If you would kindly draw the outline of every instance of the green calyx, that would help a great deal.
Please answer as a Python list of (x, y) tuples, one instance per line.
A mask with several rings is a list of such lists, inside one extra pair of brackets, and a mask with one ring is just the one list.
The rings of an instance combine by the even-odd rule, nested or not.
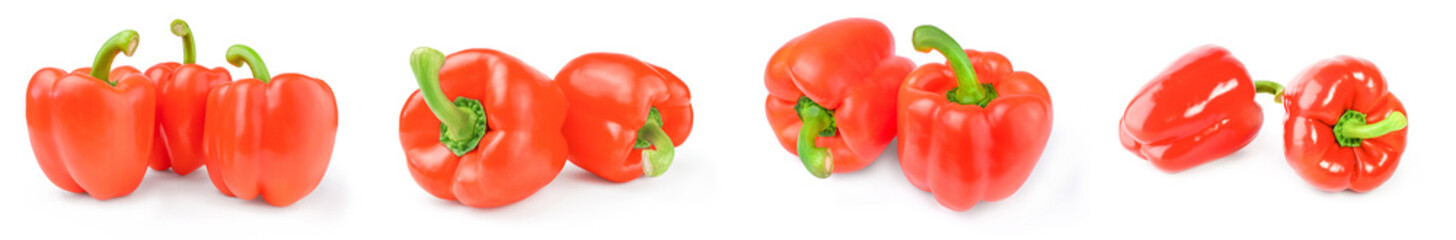
[(806, 96), (802, 96), (797, 102), (794, 108), (802, 120), (804, 117), (806, 110), (813, 111), (823, 110), (828, 117), (828, 125), (818, 132), (817, 135), (821, 137), (832, 137), (837, 135), (837, 124), (833, 118), (833, 110), (828, 110), (819, 105)]
[[(981, 84), (981, 85), (986, 91), (986, 97), (981, 99), (981, 100), (969, 103), (961, 103), (964, 104), (974, 104), (983, 107), (983, 108), (987, 106), (991, 100), (995, 99), (998, 95), (994, 87), (991, 83)], [(966, 98), (960, 95), (960, 87), (956, 87), (946, 93), (947, 101), (959, 103)], [(974, 101), (972, 100), (966, 100), (969, 101)]]
[[(488, 127), (486, 125), (486, 118), (482, 117), (476, 117), (472, 122), (467, 123), (468, 127), (458, 128), (451, 127), (442, 120), (440, 127), (440, 142), (453, 152), (457, 156), (462, 156), (477, 147)], [(457, 111), (468, 112), (464, 115), (484, 116), (484, 111), (483, 106), (478, 100), (462, 97), (458, 97), (452, 102)], [(457, 131), (457, 129), (474, 129), (478, 131)]]
[(933, 49), (945, 56), (957, 80), (958, 86), (947, 93), (947, 100), (964, 105), (973, 104), (984, 107), (998, 96), (990, 84), (984, 84), (979, 82), (976, 74), (965, 51), (955, 40), (942, 30), (932, 25), (921, 25), (914, 29), (912, 40), (912, 44), (917, 51), (927, 53)]
[(236, 44), (228, 48), (225, 56), (228, 63), (236, 67), (241, 67), (246, 63), (249, 67), (254, 79), (256, 79), (266, 83), (270, 82), (271, 78), (266, 66), (257, 52), (245, 45), (240, 44)]
[(1366, 120), (1366, 114), (1352, 110), (1347, 110), (1339, 119), (1332, 129), (1334, 137), (1341, 147), (1360, 147), (1364, 139), (1374, 138), (1382, 136), (1391, 132), (1404, 129), (1407, 125), (1407, 120), (1405, 116), (1402, 112), (1393, 112), (1380, 122), (1368, 124)]
[(807, 170), (814, 176), (820, 178), (827, 178), (833, 173), (833, 158), (827, 148), (816, 146), (817, 137), (831, 137), (837, 135), (837, 128), (832, 111), (825, 108), (805, 96), (801, 96), (794, 108), (803, 123), (797, 140), (797, 153)]
[(662, 175), (666, 171), (673, 161), (675, 153), (675, 147), (673, 142), (669, 135), (663, 130), (663, 122), (659, 110), (655, 107), (650, 108), (648, 117), (645, 124), (637, 131), (637, 138), (633, 148), (637, 149), (641, 149), (642, 159), (642, 167), (644, 175), (651, 177), (656, 177)]
[[(660, 127), (663, 123), (660, 114), (659, 110), (655, 107), (651, 107), (645, 124), (644, 126), (648, 125), (653, 124)], [(639, 136), (635, 141), (633, 149), (647, 149), (651, 147), (652, 143), (643, 138)], [(639, 130), (640, 135), (641, 130)]]
[(189, 26), (186, 22), (180, 19), (176, 19), (171, 23), (170, 27), (173, 34), (181, 38), (183, 43), (183, 64), (194, 64), (196, 61), (195, 45), (193, 36)]
[(120, 53), (129, 56), (133, 55), (139, 43), (139, 34), (133, 30), (124, 30), (116, 34), (106, 41), (96, 55), (89, 75), (114, 87), (117, 83), (109, 80), (109, 74), (111, 70), (111, 66), (117, 54)]
[(412, 53), (410, 63), (418, 85), (425, 102), (432, 112), (441, 122), (440, 142), (457, 156), (462, 156), (476, 148), (488, 129), (487, 120), (483, 106), (478, 100), (459, 96), (452, 103), (444, 93), (439, 81), (439, 72), (445, 61), (445, 56), (437, 50), (427, 47), (419, 47)]
[(1266, 93), (1274, 95), (1274, 102), (1282, 104), (1283, 86), (1276, 82), (1265, 80), (1254, 81), (1256, 93)]

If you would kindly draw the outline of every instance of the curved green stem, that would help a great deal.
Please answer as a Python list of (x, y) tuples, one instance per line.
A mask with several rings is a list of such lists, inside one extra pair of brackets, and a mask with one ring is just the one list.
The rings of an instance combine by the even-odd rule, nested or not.
[(195, 45), (193, 35), (187, 23), (180, 19), (176, 19), (171, 24), (171, 32), (175, 35), (181, 37), (183, 44), (183, 64), (193, 64), (196, 62)]
[(117, 54), (120, 53), (130, 56), (135, 52), (139, 42), (139, 34), (133, 30), (124, 30), (116, 34), (106, 41), (96, 55), (89, 75), (110, 85), (115, 86), (116, 82), (108, 80), (112, 64)]
[(427, 47), (418, 47), (411, 55), (410, 63), (421, 93), (425, 102), (432, 112), (441, 123), (441, 130), (440, 141), (457, 156), (462, 156), (477, 147), (479, 142), (487, 129), (486, 118), (483, 107), (478, 100), (458, 96), (453, 103), (448, 99), (440, 85), (439, 72), (444, 63), (446, 58), (440, 51)]
[(652, 149), (643, 149), (641, 152), (643, 161), (642, 164), (643, 172), (646, 176), (653, 177), (660, 176), (666, 171), (673, 161), (675, 152), (675, 147), (673, 142), (669, 135), (662, 129), (662, 121), (657, 108), (653, 107), (649, 112), (648, 119), (641, 129), (637, 131), (638, 142), (647, 142)]
[(1401, 112), (1392, 112), (1384, 119), (1379, 122), (1371, 124), (1367, 124), (1366, 119), (1366, 114), (1352, 110), (1347, 110), (1333, 127), (1332, 130), (1338, 143), (1343, 147), (1359, 147), (1363, 139), (1375, 138), (1380, 137), (1391, 132), (1403, 129), (1407, 126), (1407, 117)]
[(958, 86), (947, 93), (948, 100), (964, 105), (975, 104), (983, 107), (996, 97), (994, 90), (990, 88), (989, 84), (983, 84), (979, 82), (973, 67), (965, 51), (955, 40), (942, 30), (932, 25), (922, 25), (914, 29), (912, 40), (913, 47), (918, 51), (927, 53), (932, 50), (939, 51), (947, 59), (950, 68), (954, 71)]
[(225, 56), (227, 61), (232, 65), (236, 67), (242, 67), (242, 65), (246, 63), (249, 67), (253, 76), (253, 78), (266, 83), (270, 82), (271, 78), (266, 66), (259, 55), (252, 49), (246, 45), (236, 44), (228, 48)]
[(816, 146), (817, 136), (833, 136), (835, 132), (833, 113), (814, 102), (806, 96), (802, 96), (796, 105), (795, 108), (802, 122), (797, 141), (797, 153), (807, 170), (814, 176), (820, 178), (826, 178), (830, 176), (834, 168), (833, 159), (827, 148)]
[(1256, 93), (1266, 93), (1274, 95), (1274, 102), (1282, 104), (1283, 86), (1276, 82), (1265, 80), (1259, 80), (1254, 82), (1255, 86)]

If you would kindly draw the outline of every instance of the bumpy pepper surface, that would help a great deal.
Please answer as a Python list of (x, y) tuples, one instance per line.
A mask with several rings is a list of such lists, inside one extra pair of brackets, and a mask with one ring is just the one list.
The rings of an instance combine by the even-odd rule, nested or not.
[(564, 167), (567, 156), (566, 141), (561, 130), (566, 115), (567, 101), (555, 84), (550, 78), (511, 56), (492, 49), (468, 49), (446, 56), (434, 49), (422, 47), (415, 50), (411, 58), (411, 64), (420, 88), (412, 94), (402, 109), (400, 117), (400, 140), (407, 157), (411, 175), (424, 190), (441, 199), (456, 200), (465, 205), (475, 207), (495, 207), (507, 205), (523, 200), (551, 182)]
[(569, 104), (565, 122), (561, 132), (565, 135), (569, 152), (568, 158), (571, 162), (596, 175), (613, 182), (627, 182), (642, 176), (656, 177), (664, 173), (673, 161), (675, 146), (683, 144), (691, 131), (693, 116), (689, 89), (680, 79), (665, 69), (639, 60), (627, 55), (611, 53), (589, 53), (581, 56), (566, 64), (555, 78)]
[(1304, 179), (1316, 188), (1326, 191), (1343, 191), (1367, 192), (1379, 187), (1391, 177), (1400, 161), (1406, 145), (1407, 127), (1406, 110), (1400, 100), (1388, 90), (1386, 82), (1379, 70), (1371, 63), (1362, 59), (1343, 56), (1318, 63), (1307, 70), (1278, 95), (1287, 114), (1284, 124), (1285, 157), (1292, 168)]
[(203, 137), (207, 158), (205, 159), (211, 181), (223, 194), (249, 200), (259, 196), (268, 203), (277, 206), (289, 206), (311, 193), (321, 181), (330, 161), (338, 124), (337, 104), (331, 89), (324, 81), (295, 73), (287, 73), (270, 77), (266, 67), (256, 52), (244, 45), (234, 45), (226, 51), (229, 64), (240, 67), (246, 63), (251, 70), (253, 77), (224, 84), (213, 89), (207, 99)]
[(156, 102), (154, 84), (134, 68), (127, 66), (111, 69), (112, 62), (118, 53), (133, 54), (139, 41), (138, 33), (131, 30), (125, 30), (111, 37), (99, 51), (91, 68), (81, 68), (69, 73), (57, 68), (43, 68), (34, 74), (27, 87), (26, 114), (31, 144), (40, 167), (51, 182), (66, 191), (87, 194), (96, 199), (103, 200), (128, 195), (136, 189), (144, 177), (152, 142)]
[(997, 201), (1010, 196), (1024, 183), (1040, 158), (1050, 136), (1053, 120), (1051, 99), (1045, 86), (1030, 73), (1013, 70), (1011, 63), (1002, 54), (963, 49), (950, 36), (934, 26), (924, 25), (915, 29), (912, 41), (916, 49), (921, 52), (938, 51), (947, 58), (948, 65), (933, 63), (921, 66), (911, 73), (900, 90), (898, 104), (898, 151), (902, 170), (913, 185), (932, 194), (940, 204), (955, 211), (965, 211), (981, 201)]
[(833, 173), (853, 172), (863, 168), (876, 159), (895, 136), (895, 106), (897, 90), (904, 79), (915, 66), (909, 59), (894, 55), (893, 35), (884, 24), (871, 19), (851, 18), (829, 23), (793, 39), (780, 48), (772, 57), (766, 69), (765, 84), (769, 92), (765, 104), (767, 118), (781, 145), (789, 152), (798, 155), (809, 172), (816, 177), (827, 178)]
[(185, 22), (179, 19), (172, 22), (171, 29), (174, 34), (182, 38), (184, 49), (184, 57), (182, 62), (169, 62), (157, 64), (146, 71), (146, 76), (157, 85), (156, 130), (151, 156), (150, 167), (155, 170), (163, 170), (170, 169), (177, 174), (186, 175), (203, 166), (205, 162), (202, 139), (206, 100), (212, 88), (228, 83), (231, 79), (229, 72), (221, 67), (209, 69), (195, 63), (195, 47), (191, 30)]
[(1186, 54), (1146, 85), (1128, 105), (1119, 125), (1119, 137), (1123, 146), (1138, 156), (1149, 161), (1160, 170), (1167, 172), (1178, 172), (1229, 155), (1250, 143), (1260, 129), (1263, 119), (1261, 107), (1255, 101), (1256, 86), (1241, 63), (1226, 50), (1216, 46), (1205, 46)]

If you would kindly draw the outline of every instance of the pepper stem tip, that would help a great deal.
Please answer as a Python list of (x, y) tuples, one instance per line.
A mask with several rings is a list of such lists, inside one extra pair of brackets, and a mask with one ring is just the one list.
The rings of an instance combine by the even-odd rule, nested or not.
[(258, 53), (248, 46), (241, 44), (236, 44), (228, 48), (225, 56), (228, 63), (236, 67), (241, 67), (246, 63), (249, 67), (254, 78), (265, 83), (270, 82), (271, 78), (266, 66)]
[(675, 147), (672, 140), (658, 124), (654, 123), (649, 123), (638, 131), (638, 137), (651, 142), (652, 148), (641, 150), (643, 174), (649, 177), (656, 177), (664, 174), (673, 162), (675, 155)]
[(139, 45), (139, 35), (136, 31), (127, 29), (120, 32), (114, 35), (105, 42), (96, 55), (92, 65), (92, 69), (90, 74), (92, 77), (114, 86), (116, 83), (109, 80), (109, 75), (113, 61), (118, 53), (128, 56), (132, 56)]
[(184, 20), (180, 19), (175, 19), (170, 25), (171, 32), (175, 35), (179, 37), (184, 37), (191, 36), (190, 28)]
[(183, 19), (176, 19), (170, 24), (170, 29), (173, 34), (181, 38), (183, 42), (183, 64), (192, 64), (196, 62), (195, 45), (193, 36), (189, 26)]
[[(836, 131), (832, 131), (835, 125), (833, 113), (814, 102), (806, 96), (802, 96), (795, 107), (802, 123), (797, 140), (797, 154), (808, 171), (817, 178), (828, 178), (832, 173), (834, 168), (832, 155), (827, 148), (817, 146), (816, 141), (818, 137), (831, 137)], [(826, 136), (825, 133), (832, 133)]]

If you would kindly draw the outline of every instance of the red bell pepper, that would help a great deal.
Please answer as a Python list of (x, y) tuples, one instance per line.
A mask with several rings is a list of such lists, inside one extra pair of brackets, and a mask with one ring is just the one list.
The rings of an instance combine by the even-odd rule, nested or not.
[(567, 110), (567, 101), (553, 81), (545, 75), (507, 54), (491, 49), (469, 49), (446, 56), (434, 49), (422, 47), (412, 52), (411, 63), (419, 87), (404, 105), (400, 117), (400, 140), (407, 157), (411, 175), (424, 190), (441, 199), (456, 200), (471, 207), (499, 207), (523, 200), (551, 182), (563, 168), (567, 157), (566, 140), (561, 131)]
[(949, 35), (934, 26), (924, 25), (915, 29), (911, 40), (915, 49), (922, 52), (938, 51), (946, 57), (948, 65), (933, 63), (920, 66), (908, 76), (898, 95), (898, 151), (902, 170), (912, 184), (923, 190), (931, 192), (940, 204), (955, 211), (966, 211), (980, 201), (999, 201), (1016, 192), (1029, 176), (1044, 150), (1051, 132), (1053, 118), (1051, 98), (1045, 86), (1029, 72), (1015, 71), (1010, 63), (1002, 54), (963, 49)]
[(204, 117), (207, 97), (212, 88), (228, 83), (231, 79), (229, 72), (220, 66), (212, 69), (195, 64), (195, 48), (192, 33), (186, 22), (179, 19), (172, 22), (171, 29), (174, 34), (182, 38), (184, 50), (183, 63), (168, 62), (155, 65), (146, 71), (146, 76), (157, 85), (156, 128), (150, 165), (153, 170), (165, 170), (170, 168), (179, 175), (186, 175), (203, 166), (204, 156), (202, 140)]
[(338, 123), (337, 105), (331, 88), (322, 80), (295, 73), (287, 73), (270, 77), (267, 68), (256, 52), (244, 45), (234, 45), (227, 50), (226, 58), (230, 64), (239, 67), (246, 63), (250, 67), (253, 77), (220, 85), (209, 93), (206, 104), (203, 140), (209, 177), (213, 183), (223, 194), (249, 200), (261, 195), (264, 201), (275, 206), (288, 206), (311, 193), (322, 179), (331, 157)]
[(1284, 106), (1287, 116), (1284, 122), (1285, 155), (1288, 162), (1299, 175), (1316, 188), (1326, 191), (1352, 190), (1359, 193), (1376, 189), (1391, 177), (1399, 163), (1406, 145), (1407, 127), (1406, 111), (1401, 101), (1388, 91), (1385, 79), (1373, 64), (1363, 59), (1343, 56), (1318, 63), (1301, 74), (1286, 90), (1271, 82), (1261, 82), (1262, 92), (1275, 92)]
[(681, 145), (691, 132), (693, 116), (689, 89), (680, 79), (665, 69), (639, 60), (627, 55), (611, 53), (589, 53), (581, 56), (566, 64), (555, 78), (569, 104), (562, 132), (566, 138), (568, 149), (568, 158), (571, 162), (596, 175), (613, 182), (627, 182), (642, 176), (656, 177), (664, 173), (673, 161), (675, 145)]
[(791, 153), (797, 154), (810, 173), (819, 178), (827, 178), (832, 173), (854, 172), (865, 167), (879, 156), (895, 135), (895, 98), (901, 82), (915, 65), (909, 59), (894, 55), (893, 35), (885, 25), (875, 20), (859, 18), (850, 18), (829, 23), (790, 40), (775, 53), (768, 64), (765, 76), (765, 84), (769, 92), (765, 105), (768, 120), (782, 146)]
[(156, 101), (155, 87), (149, 79), (132, 67), (126, 66), (111, 69), (112, 62), (118, 53), (133, 55), (139, 40), (138, 34), (131, 30), (125, 30), (111, 37), (97, 54), (91, 68), (81, 68), (69, 73), (57, 68), (43, 68), (34, 74), (27, 88), (26, 115), (31, 143), (40, 167), (52, 183), (66, 191), (89, 194), (93, 198), (103, 200), (127, 195), (136, 189), (144, 177), (152, 142)]
[(1138, 156), (1149, 161), (1156, 167), (1166, 172), (1178, 172), (1228, 155), (1250, 143), (1260, 129), (1263, 117), (1261, 108), (1255, 101), (1256, 86), (1241, 63), (1226, 50), (1216, 46), (1204, 46), (1185, 55), (1143, 87), (1139, 93), (1128, 105), (1119, 125), (1119, 136), (1123, 146)]

